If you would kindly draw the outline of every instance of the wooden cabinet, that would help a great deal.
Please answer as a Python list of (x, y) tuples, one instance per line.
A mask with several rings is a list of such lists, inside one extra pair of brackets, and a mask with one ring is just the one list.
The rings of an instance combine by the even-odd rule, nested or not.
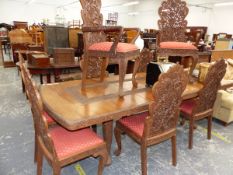
[(44, 29), (44, 49), (49, 55), (53, 54), (53, 48), (57, 47), (60, 48), (64, 48), (69, 47), (69, 37), (68, 28), (55, 26), (46, 26)]

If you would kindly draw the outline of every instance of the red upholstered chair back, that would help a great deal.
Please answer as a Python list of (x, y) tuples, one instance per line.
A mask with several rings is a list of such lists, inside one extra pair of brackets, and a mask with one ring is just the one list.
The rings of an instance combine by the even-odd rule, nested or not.
[(188, 75), (185, 71), (184, 73), (183, 67), (179, 65), (175, 65), (169, 69), (167, 73), (164, 73), (159, 76), (159, 80), (154, 85), (152, 89), (152, 92), (154, 99), (149, 106), (149, 116), (150, 116), (152, 120), (152, 124), (150, 128), (149, 127), (149, 132), (150, 136), (156, 135), (170, 130), (176, 128), (179, 112), (179, 107), (182, 100), (181, 96), (186, 87), (186, 86), (188, 82)]
[(194, 115), (195, 114), (209, 109), (213, 108), (214, 103), (216, 99), (217, 94), (217, 90), (218, 90), (222, 79), (224, 76), (226, 72), (226, 68), (227, 66), (224, 60), (222, 59), (218, 61), (213, 65), (209, 68), (208, 72), (204, 81), (204, 86), (202, 89), (199, 93), (199, 98), (197, 102), (197, 104), (193, 110)]
[(189, 11), (186, 5), (186, 1), (176, 0), (167, 0), (162, 2), (161, 6), (158, 11), (159, 15), (161, 19), (159, 20), (158, 21), (158, 25), (160, 32), (159, 31), (158, 45), (160, 42), (173, 41), (178, 41), (182, 42), (186, 41), (185, 31), (186, 31), (187, 24), (187, 20), (184, 19), (187, 15)]

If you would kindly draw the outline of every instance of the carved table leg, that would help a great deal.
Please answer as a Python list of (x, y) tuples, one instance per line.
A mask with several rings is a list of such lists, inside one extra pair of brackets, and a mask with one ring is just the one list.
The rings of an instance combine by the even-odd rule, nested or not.
[(112, 140), (113, 126), (113, 122), (112, 120), (110, 121), (104, 122), (103, 125), (103, 136), (105, 141), (107, 145), (108, 156), (107, 165), (110, 165), (111, 163), (111, 148)]
[(126, 72), (128, 61), (126, 58), (120, 58), (119, 63), (119, 96), (122, 97), (123, 97), (123, 84)]
[(133, 71), (132, 80), (133, 87), (135, 87), (136, 89), (137, 85), (136, 76), (140, 63), (140, 57), (139, 57), (137, 58), (136, 58)]

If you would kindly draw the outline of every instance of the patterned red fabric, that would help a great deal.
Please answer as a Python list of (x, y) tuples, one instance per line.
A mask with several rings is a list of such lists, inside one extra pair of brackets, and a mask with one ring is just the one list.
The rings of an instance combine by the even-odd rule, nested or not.
[(195, 105), (195, 101), (193, 100), (188, 100), (183, 102), (182, 102), (180, 107), (180, 111), (189, 115), (193, 114), (192, 113), (192, 111)]
[(54, 120), (51, 116), (50, 117), (48, 113), (44, 111), (43, 114), (44, 115), (46, 119), (48, 124), (56, 122)]
[(196, 50), (197, 48), (193, 45), (191, 43), (179, 42), (161, 42), (160, 44), (160, 48), (169, 49), (190, 49), (194, 50), (192, 49)]
[(51, 128), (49, 132), (54, 143), (55, 149), (59, 160), (62, 160), (69, 157), (74, 154), (76, 154), (84, 152), (95, 146), (104, 142), (102, 138), (101, 138), (94, 132), (89, 128), (82, 129), (77, 131), (69, 131), (63, 128), (58, 126), (58, 127)]
[(125, 127), (133, 132), (139, 136), (142, 136), (144, 128), (144, 122), (147, 115), (148, 117), (148, 112), (144, 112), (144, 113), (137, 114), (127, 117), (120, 119), (119, 122)]
[[(90, 46), (89, 49), (89, 50), (100, 51), (110, 51), (111, 45), (112, 47), (113, 42), (99, 42), (101, 43), (96, 43)], [(138, 49), (134, 44), (124, 43), (118, 43), (116, 51), (118, 52), (122, 52), (124, 53), (136, 50), (138, 50)]]

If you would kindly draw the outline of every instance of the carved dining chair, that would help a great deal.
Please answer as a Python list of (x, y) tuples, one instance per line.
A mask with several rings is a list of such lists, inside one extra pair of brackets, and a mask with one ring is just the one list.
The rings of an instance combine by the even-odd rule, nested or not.
[(161, 142), (168, 139), (171, 139), (172, 145), (172, 164), (176, 167), (176, 127), (179, 114), (179, 107), (182, 99), (181, 96), (186, 87), (188, 80), (188, 74), (184, 72), (184, 71), (181, 65), (175, 65), (168, 70), (167, 73), (164, 73), (159, 76), (159, 80), (154, 85), (152, 89), (153, 101), (149, 105), (149, 112), (145, 112), (127, 117), (121, 119), (116, 122), (116, 126), (114, 130), (116, 141), (118, 147), (115, 153), (118, 156), (121, 152), (121, 134), (125, 133), (135, 140), (141, 147), (141, 162), (142, 174), (145, 175), (147, 174), (147, 153), (146, 149), (150, 146)]
[[(187, 25), (187, 20), (184, 19), (187, 15), (189, 10), (188, 9), (185, 1), (177, 0), (167, 0), (162, 2), (161, 6), (158, 11), (159, 15), (161, 19), (159, 20), (158, 21), (158, 26), (160, 31), (158, 37), (156, 44), (157, 44), (157, 56), (160, 57), (178, 56), (182, 57), (182, 59), (185, 59), (185, 57), (191, 57), (192, 59), (192, 64), (189, 73), (191, 82), (192, 80), (192, 76), (193, 70), (194, 70), (198, 60), (198, 50), (195, 46), (191, 44), (186, 42), (186, 38), (185, 33)], [(180, 61), (183, 62), (182, 60)]]
[[(103, 81), (106, 73), (105, 71), (107, 66), (109, 62), (115, 64), (119, 64), (119, 96), (123, 96), (123, 84), (128, 62), (128, 60), (136, 59), (139, 57), (140, 51), (134, 44), (128, 43), (123, 43), (119, 42), (123, 31), (123, 28), (120, 26), (103, 26), (103, 17), (100, 12), (101, 6), (101, 0), (80, 0), (81, 5), (82, 7), (81, 14), (83, 21), (83, 28), (82, 28), (84, 40), (84, 54), (83, 58), (84, 58), (81, 62), (81, 66), (83, 74), (82, 75), (82, 90), (85, 90), (86, 82), (86, 78), (96, 77), (100, 76), (100, 81)], [(106, 33), (116, 33), (115, 38), (113, 42), (106, 42)], [(133, 84), (135, 84), (134, 81), (137, 81), (133, 77)], [(140, 63), (137, 60), (136, 63)], [(135, 74), (132, 75), (135, 77)]]
[[(32, 81), (31, 76), (28, 70), (25, 65), (25, 63), (22, 63), (22, 57), (19, 57), (20, 64), (21, 74), (22, 79), (25, 86), (25, 89), (26, 95), (29, 100), (29, 101), (31, 108), (33, 119), (35, 135), (34, 155), (34, 162), (38, 161), (37, 160), (38, 150), (38, 140), (37, 136), (38, 130), (36, 126), (36, 119), (32, 109), (33, 97), (32, 99), (31, 92), (32, 92), (34, 87), (32, 85)], [(53, 120), (53, 118), (49, 116), (49, 114), (44, 111), (43, 113), (48, 124), (48, 126), (53, 126), (57, 123)]]
[(211, 140), (211, 134), (212, 118), (214, 102), (215, 102), (217, 94), (217, 90), (219, 89), (220, 83), (225, 74), (226, 70), (226, 65), (224, 59), (217, 61), (215, 64), (210, 67), (207, 74), (203, 84), (204, 84), (203, 88), (200, 91), (197, 98), (189, 100), (183, 101), (180, 107), (181, 118), (182, 117), (189, 120), (189, 142), (188, 146), (191, 150), (193, 146), (193, 132), (194, 126), (196, 121), (206, 118), (208, 119), (208, 127), (207, 138)]
[(54, 175), (60, 175), (61, 168), (74, 162), (81, 159), (91, 156), (97, 157), (98, 156), (100, 157), (98, 171), (98, 175), (102, 174), (104, 166), (106, 163), (108, 154), (106, 144), (101, 137), (100, 137), (94, 132), (90, 128), (86, 128), (75, 131), (69, 131), (62, 127), (58, 125), (48, 128), (48, 124), (43, 111), (42, 102), (40, 98), (40, 95), (34, 83), (31, 81), (32, 92), (31, 90), (30, 92), (32, 100), (32, 110), (34, 117), (36, 121), (37, 133), (38, 150), (37, 159), (37, 175), (42, 175), (42, 171), (43, 157), (45, 156), (48, 161), (52, 167)]

